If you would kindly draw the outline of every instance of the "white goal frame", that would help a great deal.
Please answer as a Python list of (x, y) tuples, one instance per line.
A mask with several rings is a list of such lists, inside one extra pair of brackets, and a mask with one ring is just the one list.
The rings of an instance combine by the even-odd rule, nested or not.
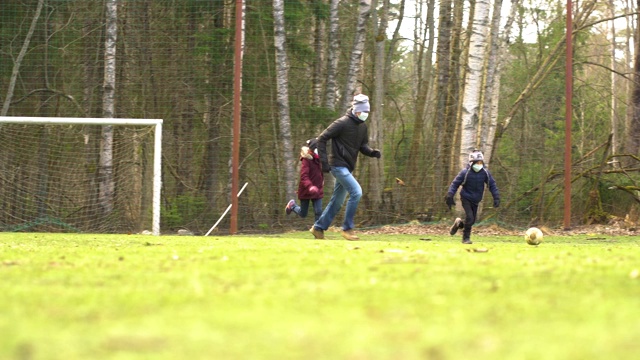
[(160, 215), (161, 193), (161, 165), (162, 143), (162, 119), (139, 119), (117, 118), (79, 118), (57, 117), (29, 117), (7, 116), (0, 116), (0, 126), (5, 123), (43, 125), (103, 125), (107, 126), (111, 125), (122, 126), (154, 126), (154, 132), (153, 188), (152, 203), (152, 234), (157, 236), (160, 235)]

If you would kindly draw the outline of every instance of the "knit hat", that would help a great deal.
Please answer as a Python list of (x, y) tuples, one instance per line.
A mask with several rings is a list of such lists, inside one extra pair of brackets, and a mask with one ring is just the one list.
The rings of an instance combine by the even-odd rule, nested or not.
[(478, 161), (484, 161), (483, 153), (479, 150), (473, 150), (469, 155), (469, 163), (472, 164)]
[(352, 101), (353, 108), (352, 112), (354, 113), (361, 112), (370, 112), (370, 107), (369, 100), (368, 96), (367, 96), (363, 94), (357, 94), (353, 99), (353, 103)]

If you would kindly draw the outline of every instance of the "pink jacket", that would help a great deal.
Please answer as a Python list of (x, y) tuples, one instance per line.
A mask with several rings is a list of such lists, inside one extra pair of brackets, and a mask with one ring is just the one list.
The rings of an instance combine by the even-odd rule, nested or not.
[[(300, 180), (298, 190), (298, 198), (302, 200), (307, 199), (319, 199), (323, 198), (323, 184), (324, 176), (322, 171), (322, 167), (319, 156), (314, 153), (300, 158), (301, 163)], [(313, 186), (318, 188), (318, 192), (313, 192), (309, 189)]]

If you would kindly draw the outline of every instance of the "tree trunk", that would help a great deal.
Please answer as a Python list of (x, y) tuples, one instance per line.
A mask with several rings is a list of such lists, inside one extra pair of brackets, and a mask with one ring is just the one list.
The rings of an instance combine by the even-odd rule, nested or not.
[(284, 11), (284, 0), (274, 0), (273, 4), (274, 24), (274, 37), (276, 57), (277, 100), (280, 122), (280, 133), (282, 144), (283, 157), (285, 174), (284, 175), (284, 180), (287, 198), (294, 198), (295, 194), (295, 185), (297, 179), (295, 175), (294, 152), (292, 141), (289, 105), (288, 82), (288, 76), (289, 64), (285, 46), (286, 42)]
[(494, 91), (493, 91), (497, 75), (497, 70), (500, 52), (501, 38), (499, 34), (501, 17), (502, 0), (495, 0), (492, 15), (489, 43), (486, 71), (484, 77), (484, 87), (481, 96), (480, 131), (479, 147), (484, 153), (484, 162), (488, 165), (490, 158), (488, 157), (489, 147), (484, 147), (492, 142), (489, 138), (491, 131), (490, 129), (492, 124), (491, 113), (491, 105), (493, 101)]
[(432, 183), (434, 194), (442, 194), (441, 187), (445, 185), (449, 180), (447, 171), (448, 165), (446, 148), (446, 143), (450, 141), (445, 134), (446, 126), (448, 99), (447, 89), (449, 88), (450, 74), (450, 49), (452, 18), (452, 5), (451, 0), (443, 0), (440, 2), (439, 19), (438, 42), (436, 50), (436, 63), (437, 71), (435, 115), (434, 128), (434, 132), (435, 144), (434, 142), (435, 154), (432, 155), (436, 163), (434, 167), (434, 180)]
[[(378, 12), (376, 3), (373, 7), (374, 13), (375, 53), (374, 66), (374, 89), (369, 138), (370, 144), (373, 148), (383, 148), (384, 140), (382, 125), (384, 114), (384, 98), (386, 86), (385, 81), (386, 66), (385, 62), (386, 58), (386, 48), (387, 38), (386, 34), (388, 23), (389, 0), (382, 0), (382, 6)], [(382, 195), (384, 187), (384, 167), (382, 161), (371, 160), (370, 163), (370, 173), (371, 177), (369, 195), (372, 209), (378, 209), (382, 207)]]
[[(632, 39), (634, 33), (633, 26), (633, 19), (631, 7), (631, 0), (626, 0), (625, 15), (626, 26), (625, 33), (626, 40), (625, 45), (625, 59), (626, 59), (624, 68), (625, 74), (632, 74), (632, 68), (629, 60), (632, 59), (631, 45), (633, 40)], [(627, 106), (625, 114), (624, 127), (624, 134), (630, 128), (633, 106)], [(633, 91), (633, 82), (629, 80), (625, 81), (627, 99), (631, 99)], [(620, 140), (621, 144), (623, 141), (621, 138)]]
[(363, 50), (365, 45), (366, 35), (366, 23), (369, 17), (371, 8), (371, 0), (359, 0), (359, 13), (357, 21), (357, 25), (347, 73), (346, 83), (342, 97), (342, 104), (341, 111), (346, 111), (350, 106), (350, 102), (355, 94), (357, 77), (361, 69), (361, 62), (363, 55)]
[[(637, 155), (640, 148), (640, 52), (640, 17), (638, 17), (636, 27), (635, 39), (634, 40), (635, 45), (634, 74), (633, 72), (634, 80), (633, 91), (630, 105), (633, 110), (632, 115), (627, 133), (625, 152), (633, 155)], [(640, 0), (637, 0), (637, 10), (640, 10)]]
[(41, 12), (45, 0), (39, 0), (37, 6), (34, 16), (32, 19), (31, 24), (20, 51), (13, 65), (13, 68), (3, 106), (0, 113), (0, 116), (6, 116), (10, 107), (17, 79), (23, 59), (27, 51)]
[[(106, 0), (105, 27), (106, 27), (105, 38), (104, 73), (103, 92), (103, 118), (114, 118), (115, 108), (116, 62), (117, 22), (117, 16), (118, 0)], [(104, 215), (109, 215), (113, 209), (114, 184), (113, 173), (113, 126), (103, 126), (102, 131), (99, 172), (99, 201)]]
[(612, 19), (610, 22), (611, 40), (611, 116), (611, 127), (612, 141), (610, 150), (613, 155), (617, 153), (619, 139), (617, 122), (617, 100), (616, 89), (617, 85), (616, 62), (616, 40), (615, 21), (613, 18), (615, 15), (615, 6), (613, 0), (609, 0), (609, 6)]
[(465, 84), (465, 80), (467, 72), (467, 64), (469, 56), (469, 35), (465, 36), (463, 34), (473, 34), (475, 7), (475, 0), (470, 0), (469, 3), (468, 19), (466, 28), (463, 32), (464, 12), (464, 0), (454, 0), (454, 20), (451, 38), (451, 70), (448, 94), (448, 108), (446, 124), (445, 123), (447, 138), (451, 139), (447, 154), (450, 163), (448, 179), (453, 174), (457, 173), (460, 168), (458, 163), (461, 140), (462, 140), (462, 118)]
[[(497, 127), (500, 95), (501, 77), (502, 72), (504, 55), (507, 50), (513, 23), (521, 0), (511, 0), (511, 9), (504, 28), (504, 32), (501, 37), (498, 31), (491, 31), (494, 35), (492, 38), (492, 52), (490, 56), (493, 57), (493, 51), (496, 50), (495, 61), (489, 65), (488, 79), (485, 94), (486, 100), (484, 105), (482, 121), (483, 135), (479, 146), (484, 150), (484, 154), (487, 164), (490, 164), (494, 148), (494, 139)], [(497, 20), (493, 24), (499, 23), (501, 21)]]
[(314, 42), (313, 46), (315, 52), (315, 56), (313, 60), (312, 81), (312, 105), (319, 108), (322, 104), (322, 96), (323, 86), (322, 79), (324, 59), (324, 39), (325, 25), (323, 17), (319, 13), (321, 7), (323, 3), (323, 0), (316, 0), (315, 23)]
[(325, 101), (325, 107), (331, 110), (335, 110), (337, 89), (337, 75), (339, 55), (340, 46), (339, 31), (339, 0), (330, 0), (330, 9), (328, 45), (326, 82)]

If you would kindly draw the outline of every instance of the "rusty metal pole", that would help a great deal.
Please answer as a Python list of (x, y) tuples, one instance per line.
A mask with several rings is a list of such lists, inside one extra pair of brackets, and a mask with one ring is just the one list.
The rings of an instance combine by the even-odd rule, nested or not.
[(572, 69), (573, 55), (573, 45), (572, 38), (573, 34), (572, 15), (572, 0), (567, 0), (566, 31), (566, 64), (565, 87), (566, 92), (565, 103), (565, 143), (564, 166), (564, 230), (569, 230), (571, 227), (571, 180), (572, 176), (571, 169), (571, 152), (572, 144), (571, 140), (572, 118), (572, 93), (573, 73)]
[(236, 0), (235, 26), (234, 75), (233, 116), (233, 132), (232, 155), (232, 176), (231, 199), (230, 235), (234, 235), (237, 231), (238, 202), (239, 174), (239, 165), (241, 118), (241, 102), (242, 80), (242, 68), (244, 37), (244, 17), (245, 7), (244, 0)]

